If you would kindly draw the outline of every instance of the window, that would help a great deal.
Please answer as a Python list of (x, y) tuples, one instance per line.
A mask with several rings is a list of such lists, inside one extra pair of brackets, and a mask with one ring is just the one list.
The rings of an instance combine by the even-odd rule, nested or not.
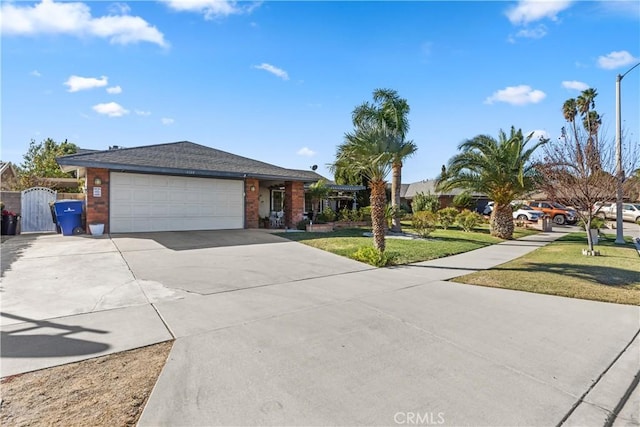
[(276, 211), (274, 212), (283, 211), (284, 209), (284, 191), (280, 190), (272, 190), (271, 195), (271, 211)]

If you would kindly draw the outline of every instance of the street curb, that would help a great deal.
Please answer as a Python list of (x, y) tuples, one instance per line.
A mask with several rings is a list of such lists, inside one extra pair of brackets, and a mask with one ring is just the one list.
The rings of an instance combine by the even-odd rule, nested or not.
[[(559, 425), (566, 426), (577, 426), (596, 425), (611, 426), (614, 422), (628, 401), (630, 396), (638, 385), (638, 379), (640, 375), (638, 371), (638, 365), (640, 350), (640, 331), (638, 331), (631, 341), (596, 381), (588, 392), (584, 394), (568, 417)], [(624, 423), (633, 423), (634, 420), (619, 418)]]

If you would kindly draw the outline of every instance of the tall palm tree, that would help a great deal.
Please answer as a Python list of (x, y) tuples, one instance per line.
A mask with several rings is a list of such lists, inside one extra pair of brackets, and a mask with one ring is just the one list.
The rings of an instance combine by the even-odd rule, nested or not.
[(335, 161), (330, 167), (333, 172), (340, 170), (347, 175), (354, 174), (363, 176), (368, 180), (371, 193), (370, 198), (373, 238), (374, 242), (374, 247), (383, 253), (385, 249), (385, 231), (386, 177), (390, 171), (392, 158), (388, 150), (389, 145), (398, 137), (397, 133), (391, 131), (385, 127), (362, 125), (352, 132), (345, 134), (345, 140), (338, 148)]
[(595, 108), (595, 99), (597, 96), (597, 90), (593, 88), (589, 88), (582, 91), (581, 95), (577, 98), (576, 103), (578, 110), (581, 115), (585, 115), (591, 109)]
[[(562, 108), (564, 119), (572, 125), (573, 136), (577, 134), (577, 128), (576, 119), (578, 116), (578, 107), (577, 102), (575, 98), (572, 98), (565, 101)], [(580, 144), (576, 140), (576, 148), (577, 159), (581, 164), (583, 156)]]
[(599, 128), (602, 122), (600, 116), (595, 110), (595, 99), (598, 94), (596, 89), (590, 88), (583, 91), (577, 99), (576, 104), (583, 121), (583, 126), (587, 133), (587, 142), (584, 150), (586, 157), (588, 167), (593, 170), (597, 170), (601, 168), (600, 162), (597, 160), (598, 154), (598, 141), (597, 137)]
[(484, 193), (494, 201), (494, 208), (491, 215), (490, 224), (491, 234), (502, 239), (512, 239), (514, 227), (510, 202), (525, 194), (533, 188), (535, 172), (531, 159), (535, 150), (547, 141), (541, 139), (532, 146), (526, 148), (534, 133), (524, 137), (521, 130), (516, 131), (513, 126), (508, 137), (501, 129), (498, 140), (486, 135), (479, 135), (460, 144), (458, 149), (462, 151), (450, 159), (448, 163), (446, 177), (438, 179), (438, 188), (444, 190), (460, 188), (476, 192)]
[(373, 93), (373, 103), (366, 102), (355, 108), (352, 115), (355, 127), (368, 126), (386, 127), (386, 132), (397, 132), (397, 138), (393, 138), (393, 144), (389, 145), (389, 151), (393, 154), (392, 163), (392, 177), (391, 194), (393, 211), (392, 230), (396, 232), (401, 232), (401, 227), (399, 214), (401, 179), (401, 172), (404, 160), (412, 155), (417, 151), (417, 147), (413, 142), (405, 140), (409, 127), (408, 115), (410, 110), (407, 100), (399, 97), (397, 91), (389, 89), (376, 89)]

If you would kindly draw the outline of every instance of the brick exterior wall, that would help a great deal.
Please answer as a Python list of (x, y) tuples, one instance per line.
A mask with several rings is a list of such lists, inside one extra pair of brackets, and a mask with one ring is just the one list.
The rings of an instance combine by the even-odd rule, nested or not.
[(297, 181), (294, 182), (290, 181), (286, 181), (285, 184), (285, 215), (284, 213), (285, 224), (287, 228), (295, 228), (297, 223), (303, 219), (305, 203), (304, 194), (304, 183)]
[[(260, 219), (259, 212), (259, 183), (258, 179), (251, 178), (247, 178), (245, 182), (245, 228), (258, 228)], [(254, 191), (250, 191), (252, 186), (254, 187)]]
[(4, 209), (15, 213), (20, 214), (22, 209), (21, 204), (21, 191), (1, 191), (0, 195), (0, 199), (4, 204)]
[[(101, 223), (105, 225), (104, 233), (109, 233), (109, 184), (110, 174), (108, 169), (87, 168), (86, 173), (86, 224), (87, 228), (85, 232), (90, 233), (89, 224)], [(94, 197), (94, 187), (101, 187), (101, 197)], [(99, 186), (94, 185), (94, 178), (101, 178), (102, 184)]]

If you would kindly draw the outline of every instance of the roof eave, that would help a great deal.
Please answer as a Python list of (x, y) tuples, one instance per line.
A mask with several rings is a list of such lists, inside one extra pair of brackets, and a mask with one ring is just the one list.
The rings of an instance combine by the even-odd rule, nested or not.
[(62, 157), (57, 160), (64, 171), (71, 171), (80, 168), (95, 168), (108, 169), (114, 171), (151, 173), (186, 176), (218, 178), (235, 179), (254, 178), (268, 180), (299, 181), (306, 182), (312, 182), (316, 181), (308, 177), (262, 174), (258, 174), (247, 172), (237, 172), (196, 170), (173, 168), (113, 163), (90, 161)]

